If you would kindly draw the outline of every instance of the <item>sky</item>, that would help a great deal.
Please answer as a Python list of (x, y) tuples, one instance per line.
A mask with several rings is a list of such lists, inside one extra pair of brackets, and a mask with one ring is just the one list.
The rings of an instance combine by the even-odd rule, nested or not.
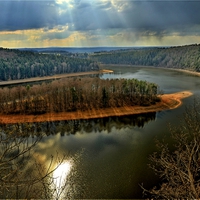
[(151, 46), (176, 46), (190, 44), (200, 43), (200, 0), (108, 0), (17, 0), (0, 0), (0, 47), (8, 48), (55, 47), (87, 47), (110, 46), (114, 47)]

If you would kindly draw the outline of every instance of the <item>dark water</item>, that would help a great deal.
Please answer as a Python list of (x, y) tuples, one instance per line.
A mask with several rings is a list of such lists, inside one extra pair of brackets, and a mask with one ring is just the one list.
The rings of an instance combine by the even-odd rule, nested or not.
[[(72, 169), (76, 169), (76, 173), (71, 174), (69, 184), (76, 188), (71, 193), (72, 198), (107, 198), (142, 198), (142, 191), (139, 185), (143, 183), (144, 187), (150, 188), (157, 183), (157, 178), (147, 165), (149, 156), (155, 149), (155, 138), (160, 139), (169, 135), (168, 127), (169, 123), (177, 126), (180, 120), (179, 118), (184, 111), (184, 107), (192, 102), (194, 98), (194, 96), (184, 100), (182, 106), (174, 110), (164, 111), (156, 113), (118, 117), (111, 117), (102, 119), (88, 120), (81, 120), (51, 123), (51, 124), (44, 123), (42, 127), (47, 136), (38, 144), (36, 152), (44, 163), (48, 161), (49, 156), (58, 153), (67, 155), (66, 162), (70, 163), (70, 167), (65, 166), (64, 168), (70, 176)], [(160, 90), (166, 93), (176, 92), (184, 90), (190, 90), (196, 95), (200, 95), (200, 78), (183, 73), (169, 70), (149, 68), (136, 68), (123, 67), (119, 68), (113, 68), (115, 74), (105, 74), (101, 78), (136, 78), (141, 80), (145, 80), (156, 83), (160, 86)], [(62, 173), (60, 169), (60, 173), (58, 169), (58, 174)]]

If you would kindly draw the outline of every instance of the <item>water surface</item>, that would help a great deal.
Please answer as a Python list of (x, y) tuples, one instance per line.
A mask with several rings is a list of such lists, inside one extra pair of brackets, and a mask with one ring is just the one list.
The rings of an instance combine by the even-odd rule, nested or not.
[[(155, 138), (162, 139), (164, 136), (169, 137), (168, 125), (171, 123), (177, 126), (180, 122), (180, 115), (184, 112), (185, 106), (190, 104), (193, 100), (194, 96), (184, 99), (182, 106), (174, 110), (163, 111), (156, 113), (145, 114), (133, 116), (115, 117), (110, 117), (102, 119), (80, 120), (52, 123), (49, 130), (44, 129), (47, 135), (37, 146), (36, 153), (43, 157), (42, 161), (46, 162), (51, 154), (59, 153), (68, 155), (68, 159), (74, 160), (66, 173), (70, 174), (70, 169), (75, 169), (77, 172), (72, 174), (68, 182), (69, 186), (73, 184), (74, 189), (68, 191), (71, 192), (71, 197), (76, 198), (142, 198), (142, 191), (139, 184), (143, 184), (146, 188), (150, 188), (157, 183), (157, 178), (147, 165), (149, 156), (155, 149)], [(160, 90), (164, 93), (169, 93), (187, 90), (193, 91), (194, 95), (199, 95), (200, 78), (181, 72), (169, 70), (151, 68), (121, 67), (109, 67), (114, 70), (114, 74), (103, 74), (101, 78), (136, 78), (140, 80), (144, 80), (158, 84)]]

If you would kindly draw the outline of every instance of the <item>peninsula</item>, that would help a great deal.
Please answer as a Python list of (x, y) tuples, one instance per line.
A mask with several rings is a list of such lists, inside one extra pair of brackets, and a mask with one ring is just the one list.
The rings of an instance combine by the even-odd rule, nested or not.
[(112, 116), (120, 116), (134, 114), (138, 114), (152, 112), (156, 112), (165, 110), (174, 109), (178, 107), (182, 104), (182, 99), (190, 96), (193, 94), (189, 91), (181, 91), (183, 92), (179, 92), (171, 94), (165, 94), (158, 96), (160, 97), (160, 101), (152, 105), (146, 106), (128, 106), (99, 109), (88, 110), (82, 111), (60, 112), (58, 113), (54, 112), (37, 115), (19, 114), (12, 114), (14, 115), (8, 114), (10, 115), (2, 114), (0, 116), (0, 123), (6, 124), (13, 123), (29, 123), (33, 122), (54, 121), (68, 120), (85, 119), (100, 118)]

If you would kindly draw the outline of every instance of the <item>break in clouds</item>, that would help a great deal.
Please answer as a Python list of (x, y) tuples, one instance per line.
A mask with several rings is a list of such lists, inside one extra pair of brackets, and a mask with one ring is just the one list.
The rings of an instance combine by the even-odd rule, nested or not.
[[(17, 0), (13, 1), (9, 0), (5, 1), (0, 1), (0, 31), (9, 31), (35, 29), (43, 29), (47, 31), (55, 28), (61, 31), (63, 30), (67, 37), (70, 31), (83, 31), (81, 32), (104, 30), (104, 31), (113, 29), (130, 30), (137, 34), (149, 35), (153, 34), (158, 36), (175, 34), (182, 35), (199, 35), (200, 31), (200, 14), (199, 9), (200, 5), (200, 1), (169, 1), (163, 0), (157, 1), (129, 0), (125, 1), (115, 0), (98, 0), (94, 1), (90, 0), (57, 0), (53, 1), (47, 0), (43, 1), (33, 0), (23, 0), (21, 1)], [(63, 32), (62, 35), (56, 34), (49, 35), (49, 37), (64, 37)]]

